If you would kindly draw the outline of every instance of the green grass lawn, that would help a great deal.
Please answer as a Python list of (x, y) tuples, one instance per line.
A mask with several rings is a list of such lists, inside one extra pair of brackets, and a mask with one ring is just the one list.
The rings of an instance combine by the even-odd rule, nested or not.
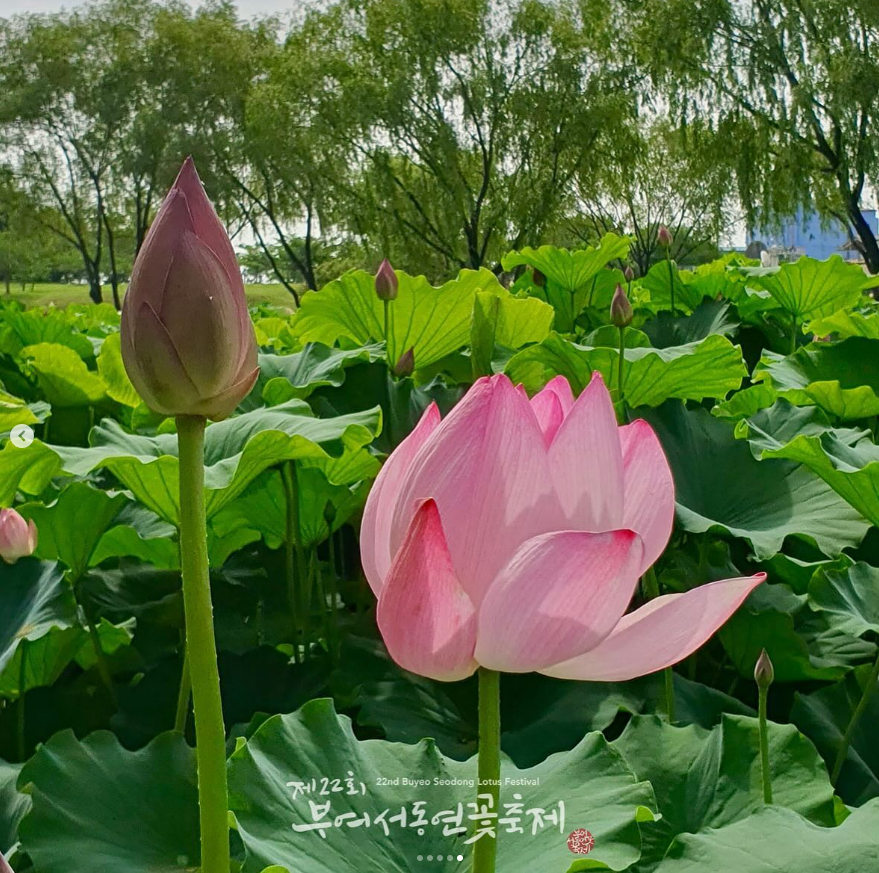
[[(20, 286), (12, 285), (12, 294), (7, 297), (0, 285), (0, 300), (18, 300), (28, 307), (42, 307), (54, 304), (58, 307), (65, 307), (72, 304), (86, 304), (90, 302), (87, 286), (66, 284), (36, 284), (32, 290), (30, 285), (23, 293)], [(264, 303), (293, 310), (295, 308), (292, 296), (281, 284), (264, 284), (260, 285), (245, 285), (250, 304), (260, 304)], [(104, 301), (112, 304), (112, 295), (109, 286), (104, 286)]]

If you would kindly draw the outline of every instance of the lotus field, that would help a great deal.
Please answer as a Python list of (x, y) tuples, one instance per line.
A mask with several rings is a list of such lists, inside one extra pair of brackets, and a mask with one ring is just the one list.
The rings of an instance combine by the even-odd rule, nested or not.
[(690, 271), (666, 258), (637, 278), (628, 263), (630, 239), (610, 234), (592, 249), (522, 248), (503, 257), (503, 272), (465, 270), (438, 287), (383, 263), (376, 274), (356, 270), (303, 297), (296, 312), (265, 307), (248, 311), (235, 253), (190, 160), (185, 163), (141, 248), (120, 315), (109, 305), (38, 309), (0, 303), (0, 850), (0, 870), (39, 873), (567, 873), (599, 869), (645, 873), (865, 873), (879, 869), (879, 311), (870, 291), (879, 281), (837, 257), (765, 267), (733, 254)]

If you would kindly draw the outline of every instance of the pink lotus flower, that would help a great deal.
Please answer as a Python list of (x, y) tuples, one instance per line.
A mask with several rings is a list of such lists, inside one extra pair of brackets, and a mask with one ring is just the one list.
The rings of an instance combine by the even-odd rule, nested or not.
[(38, 531), (33, 521), (26, 522), (24, 518), (13, 509), (0, 509), (0, 557), (8, 564), (14, 564), (18, 559), (32, 555), (36, 550), (38, 542)]
[(191, 158), (187, 158), (151, 227), (135, 263), (122, 310), (122, 356), (130, 379), (148, 407), (164, 415), (195, 415), (217, 420), (227, 417), (252, 388), (258, 376), (256, 341), (247, 308), (243, 283), (232, 245), (204, 190)]
[(566, 380), (558, 376), (531, 400), (504, 375), (480, 379), (444, 421), (434, 405), (428, 408), (415, 429), (386, 462), (369, 497), (363, 518), (361, 545), (364, 570), (378, 600), (378, 624), (391, 655), (406, 670), (449, 682), (467, 677), (479, 667), (506, 672), (539, 672), (555, 677), (602, 681), (626, 680), (671, 666), (703, 645), (732, 614), (766, 574), (711, 583), (682, 594), (665, 595), (626, 615), (639, 578), (658, 558), (669, 541), (674, 516), (674, 485), (669, 465), (653, 429), (642, 420), (619, 428), (603, 379), (597, 373), (576, 402)]

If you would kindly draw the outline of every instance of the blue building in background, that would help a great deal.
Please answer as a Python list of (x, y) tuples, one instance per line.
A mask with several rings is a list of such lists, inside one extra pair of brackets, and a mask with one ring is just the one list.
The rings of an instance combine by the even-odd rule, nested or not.
[[(797, 215), (783, 224), (780, 230), (758, 229), (749, 232), (747, 239), (749, 245), (760, 241), (770, 253), (778, 256), (780, 260), (790, 260), (802, 255), (824, 260), (836, 254), (847, 260), (858, 262), (863, 260), (861, 254), (851, 243), (847, 231), (841, 223), (834, 221), (823, 227), (820, 219), (816, 213), (805, 216), (801, 209)], [(879, 221), (875, 208), (861, 212), (875, 234), (879, 237)]]

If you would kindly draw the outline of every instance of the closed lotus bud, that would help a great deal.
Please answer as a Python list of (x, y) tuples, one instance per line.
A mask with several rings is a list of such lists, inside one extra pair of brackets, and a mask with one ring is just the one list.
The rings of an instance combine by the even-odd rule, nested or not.
[(545, 274), (537, 268), (533, 268), (532, 275), (532, 279), (535, 285), (542, 288), (545, 286), (546, 280)]
[(625, 267), (624, 276), (627, 282), (631, 282), (635, 279), (635, 274), (633, 268), (629, 265)]
[(672, 237), (671, 233), (665, 225), (659, 227), (657, 238), (660, 245), (668, 248), (672, 243)]
[(610, 315), (612, 324), (619, 328), (623, 328), (629, 326), (633, 319), (633, 309), (622, 285), (617, 284), (610, 308)]
[(384, 259), (381, 264), (375, 276), (375, 288), (376, 294), (381, 301), (390, 301), (396, 299), (398, 292), (398, 279), (388, 259)]
[(14, 564), (18, 559), (32, 555), (36, 550), (38, 542), (38, 531), (33, 521), (27, 522), (19, 513), (12, 509), (1, 509), (0, 514), (0, 557), (8, 564)]
[(415, 367), (414, 346), (401, 355), (394, 368), (395, 375), (402, 377), (406, 377), (411, 376), (414, 371)]
[(243, 282), (233, 247), (203, 187), (191, 157), (186, 159), (137, 256), (123, 305), (121, 331), (123, 363), (133, 384), (150, 410), (166, 415), (204, 416), (216, 421), (228, 417), (252, 388), (258, 376), (257, 350), (253, 326), (247, 309)]
[(774, 667), (764, 647), (761, 652), (755, 667), (754, 678), (759, 688), (768, 688), (774, 680)]

